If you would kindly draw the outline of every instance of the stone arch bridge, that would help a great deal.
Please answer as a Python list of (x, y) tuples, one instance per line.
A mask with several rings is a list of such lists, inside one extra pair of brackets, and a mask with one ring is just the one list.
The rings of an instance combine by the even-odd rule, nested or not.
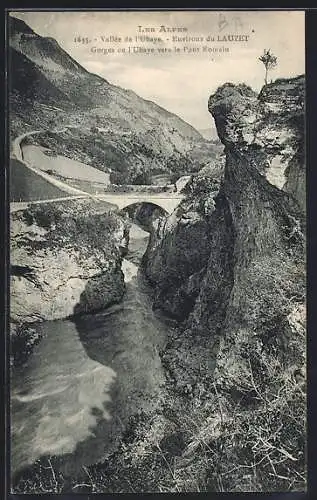
[(121, 210), (135, 204), (144, 203), (150, 203), (156, 205), (164, 210), (167, 214), (171, 214), (185, 196), (178, 193), (167, 193), (153, 194), (141, 192), (135, 192), (131, 193), (115, 193), (92, 195), (87, 194), (81, 195), (76, 195), (59, 198), (43, 199), (31, 201), (10, 202), (10, 211), (13, 212), (24, 209), (29, 205), (33, 205), (58, 202), (66, 200), (88, 198), (107, 202), (116, 206)]
[(103, 201), (116, 205), (119, 209), (123, 209), (129, 206), (134, 204), (145, 203), (150, 203), (158, 206), (165, 210), (170, 215), (179, 204), (184, 197), (182, 194), (176, 193), (164, 193), (154, 194), (143, 192), (132, 192), (130, 193), (119, 193), (99, 194), (96, 198)]

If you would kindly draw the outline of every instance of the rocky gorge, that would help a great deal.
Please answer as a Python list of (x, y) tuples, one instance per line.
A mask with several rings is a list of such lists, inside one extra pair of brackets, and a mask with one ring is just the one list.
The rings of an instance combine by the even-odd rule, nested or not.
[[(280, 80), (265, 86), (258, 95), (246, 85), (223, 84), (210, 98), (208, 105), (225, 152), (224, 160), (211, 162), (192, 177), (183, 190), (185, 197), (170, 217), (159, 213), (146, 228), (151, 231), (147, 248), (142, 259), (142, 275), (151, 285), (150, 299), (156, 316), (163, 316), (166, 329), (156, 347), (151, 336), (146, 351), (155, 350), (155, 371), (163, 387), (155, 406), (142, 404), (126, 418), (121, 441), (111, 453), (76, 476), (76, 489), (60, 475), (49, 474), (44, 486), (54, 492), (85, 491), (114, 493), (121, 492), (273, 491), (301, 490), (305, 487), (305, 168), (304, 147), (304, 77)], [(12, 215), (11, 260), (13, 271), (11, 286), (11, 316), (14, 336), (22, 324), (67, 317), (75, 314), (78, 332), (83, 329), (82, 313), (91, 313), (105, 309), (124, 298), (125, 288), (122, 263), (128, 244), (125, 220), (111, 209), (91, 202), (84, 211), (77, 200), (61, 202), (55, 209), (34, 207)], [(24, 491), (29, 479), (27, 472), (18, 485), (18, 492)], [(145, 227), (147, 212), (137, 214)], [(37, 462), (34, 467), (36, 478), (42, 464)], [(103, 358), (98, 351), (93, 353), (94, 361)], [(141, 344), (136, 357), (143, 359)], [(58, 469), (58, 460), (50, 459), (54, 466)], [(147, 334), (140, 339), (146, 343)]]

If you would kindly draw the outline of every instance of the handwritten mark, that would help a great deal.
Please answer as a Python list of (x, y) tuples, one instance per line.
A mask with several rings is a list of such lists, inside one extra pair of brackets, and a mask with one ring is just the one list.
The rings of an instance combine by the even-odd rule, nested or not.
[(228, 22), (224, 14), (220, 13), (219, 16), (218, 23), (219, 31), (221, 31), (227, 27), (228, 26)]

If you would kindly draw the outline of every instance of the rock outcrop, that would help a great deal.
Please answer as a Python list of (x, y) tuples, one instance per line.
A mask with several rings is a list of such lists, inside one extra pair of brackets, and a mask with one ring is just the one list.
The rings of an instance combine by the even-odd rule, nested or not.
[[(153, 232), (144, 260), (145, 271), (154, 288), (154, 306), (183, 322), (169, 334), (165, 350), (161, 354), (174, 406), (177, 401), (180, 418), (179, 428), (185, 428), (192, 437), (178, 461), (178, 476), (185, 491), (193, 491), (192, 478), (202, 477), (202, 491), (218, 489), (221, 476), (221, 491), (286, 491), (305, 488), (305, 256), (304, 165), (302, 152), (304, 148), (302, 78), (277, 82), (263, 88), (258, 98), (247, 86), (225, 84), (209, 99), (209, 109), (214, 117), (219, 136), (225, 147), (225, 166), (219, 164), (204, 170), (186, 186), (187, 196), (175, 212)], [(298, 477), (297, 485), (293, 483), (293, 477)]]
[(11, 322), (18, 324), (68, 317), (79, 313), (96, 311), (121, 300), (124, 292), (124, 278), (121, 268), (122, 254), (126, 244), (124, 237), (124, 221), (114, 214), (110, 214), (105, 206), (91, 202), (75, 200), (31, 206), (23, 211), (13, 213), (11, 224)]
[(185, 319), (193, 306), (199, 292), (200, 282), (205, 271), (210, 253), (211, 244), (209, 226), (210, 215), (214, 209), (215, 203), (214, 199), (218, 193), (223, 171), (222, 164), (212, 167), (206, 167), (186, 185), (185, 190), (187, 195), (170, 217), (157, 219), (154, 224), (154, 229), (151, 233), (148, 247), (143, 259), (144, 266), (146, 275), (155, 288), (156, 293), (154, 301), (154, 308), (160, 308), (167, 314), (181, 320)]
[[(303, 111), (303, 77), (280, 81), (263, 88), (258, 98), (250, 88), (243, 85), (224, 84), (209, 100), (209, 109), (214, 117), (220, 139), (225, 146), (226, 160), (224, 169), (219, 165), (204, 171), (188, 185), (188, 195), (181, 205), (152, 236), (144, 261), (145, 271), (154, 288), (154, 306), (183, 321), (183, 339), (179, 341), (189, 355), (179, 361), (180, 379), (186, 381), (186, 371), (195, 379), (195, 361), (204, 360), (213, 373), (235, 385), (243, 375), (243, 351), (258, 342), (260, 350), (272, 345), (289, 364), (302, 364), (304, 354), (292, 354), (284, 347), (303, 335), (305, 288), (305, 223), (303, 209), (304, 164), (301, 152), (304, 148)], [(291, 318), (301, 316), (296, 334)], [(277, 178), (272, 177), (272, 167), (276, 168)]]
[(266, 85), (258, 95), (250, 88), (245, 85), (235, 85), (228, 83), (222, 86), (209, 98), (209, 109), (214, 117), (220, 140), (226, 145), (234, 144), (237, 149), (267, 178), (270, 183), (292, 194), (298, 201), (304, 212), (306, 204), (305, 183), (305, 157), (304, 153), (305, 143), (305, 81), (304, 76), (290, 79), (280, 79), (273, 83)]

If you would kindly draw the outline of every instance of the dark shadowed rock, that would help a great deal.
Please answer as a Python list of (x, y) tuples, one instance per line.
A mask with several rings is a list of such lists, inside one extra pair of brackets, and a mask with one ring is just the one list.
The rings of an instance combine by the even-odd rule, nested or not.
[(221, 165), (205, 168), (186, 185), (185, 190), (187, 196), (170, 217), (158, 220), (150, 236), (150, 241), (143, 260), (145, 272), (150, 281), (155, 287), (154, 307), (162, 310), (166, 313), (181, 320), (186, 319), (194, 304), (199, 291), (199, 286), (209, 258), (211, 241), (209, 228), (210, 218), (215, 206), (215, 198), (218, 193), (220, 182), (223, 172)]

